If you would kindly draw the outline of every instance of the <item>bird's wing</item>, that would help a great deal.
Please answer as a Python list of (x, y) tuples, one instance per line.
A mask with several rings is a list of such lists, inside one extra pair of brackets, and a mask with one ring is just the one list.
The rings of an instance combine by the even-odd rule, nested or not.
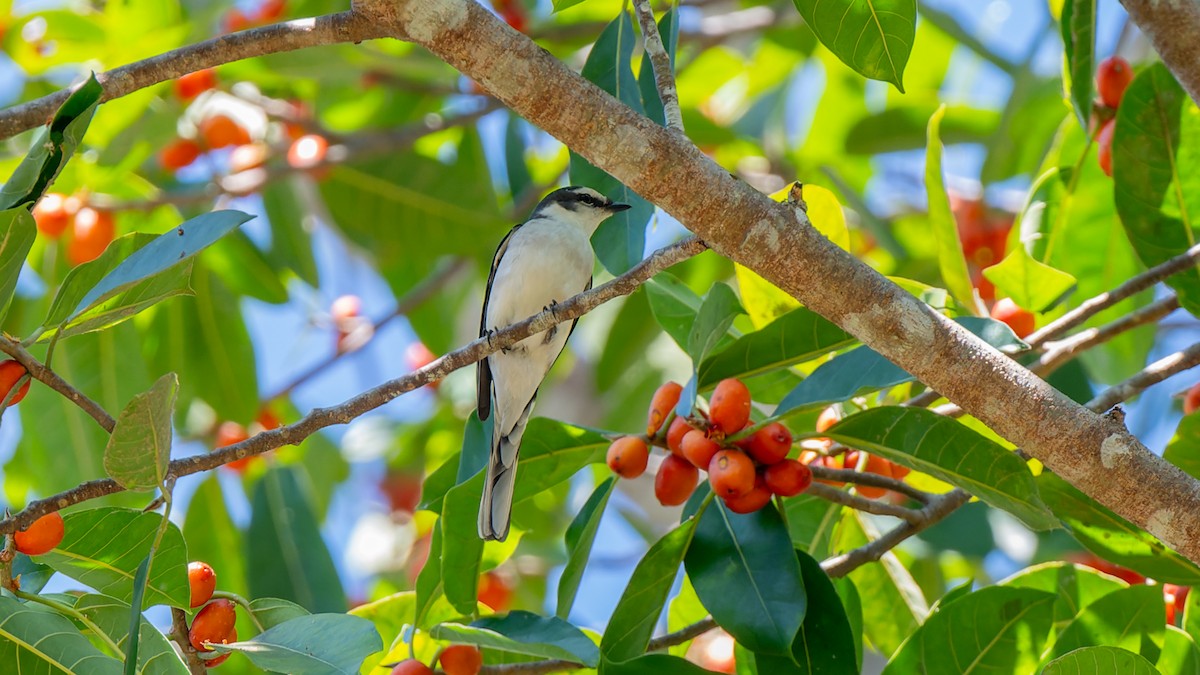
[[(486, 420), (491, 414), (492, 394), (492, 376), (488, 359), (486, 357), (477, 362), (477, 410), (478, 418), (482, 421)], [(494, 255), (485, 292), (481, 315), (480, 328), (480, 337), (484, 337), (490, 329), (487, 325), (488, 306), (494, 281), (499, 265), (513, 234), (524, 224), (522, 223), (513, 227), (501, 241)]]

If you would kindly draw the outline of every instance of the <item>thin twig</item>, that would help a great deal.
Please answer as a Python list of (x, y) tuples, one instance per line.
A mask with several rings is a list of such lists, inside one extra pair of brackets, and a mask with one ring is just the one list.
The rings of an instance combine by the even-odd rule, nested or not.
[(813, 464), (810, 469), (815, 479), (851, 483), (890, 490), (903, 494), (925, 504), (929, 503), (931, 495), (897, 479), (873, 473), (856, 471), (852, 469), (836, 469)]
[(911, 523), (918, 522), (921, 517), (919, 511), (891, 504), (887, 502), (876, 500), (854, 495), (834, 487), (818, 483), (814, 483), (807, 489), (807, 493), (834, 503), (868, 513), (876, 515), (892, 516)]
[(196, 651), (191, 644), (188, 636), (187, 615), (181, 608), (171, 608), (172, 628), (169, 637), (177, 644), (191, 675), (203, 675), (207, 670), (202, 659), (198, 656)]
[(654, 13), (649, 0), (632, 0), (642, 30), (645, 50), (654, 72), (656, 84), (662, 104), (667, 127), (682, 133), (684, 129), (679, 100), (673, 72), (673, 59), (667, 52), (654, 17)]
[(115, 427), (115, 419), (97, 403), (68, 383), (56, 373), (35, 358), (16, 341), (6, 336), (0, 336), (0, 352), (6, 353), (25, 367), (31, 377), (43, 383), (73, 403), (90, 416), (106, 431), (111, 433)]
[[(471, 365), (492, 353), (560, 323), (577, 318), (611, 299), (632, 293), (644, 282), (659, 272), (705, 250), (707, 246), (694, 236), (657, 250), (624, 274), (528, 318), (472, 342), (439, 358), (426, 366), (361, 393), (336, 406), (315, 409), (295, 423), (262, 432), (245, 441), (227, 446), (213, 452), (172, 460), (168, 470), (169, 477), (179, 477), (213, 469), (224, 464), (288, 445), (298, 444), (321, 429), (338, 424), (345, 424), (407, 392), (443, 378), (453, 371)], [(122, 491), (122, 487), (110, 478), (90, 481), (58, 494), (31, 502), (19, 513), (0, 521), (0, 534), (5, 534), (27, 526), (41, 516), (68, 506)]]
[(1061, 341), (1044, 343), (1047, 350), (1038, 361), (1030, 366), (1031, 371), (1043, 377), (1053, 372), (1071, 359), (1087, 350), (1102, 344), (1131, 329), (1160, 320), (1179, 307), (1178, 296), (1171, 295), (1100, 327), (1087, 329)]
[(1086, 404), (1090, 410), (1101, 412), (1131, 398), (1150, 386), (1162, 381), (1175, 374), (1200, 365), (1200, 342), (1151, 364), (1138, 373), (1120, 383), (1109, 388)]

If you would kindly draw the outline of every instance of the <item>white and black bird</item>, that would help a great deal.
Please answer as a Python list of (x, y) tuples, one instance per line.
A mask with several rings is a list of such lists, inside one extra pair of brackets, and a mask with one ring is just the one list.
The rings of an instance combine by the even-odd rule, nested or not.
[[(539, 203), (527, 221), (513, 228), (501, 242), (494, 257), (483, 306), (480, 336), (524, 319), (590, 288), (594, 263), (590, 237), (603, 220), (631, 206), (613, 202), (592, 188), (572, 186), (553, 191)], [(481, 422), (494, 415), (490, 454), (485, 477), (478, 522), (478, 535), (485, 540), (504, 540), (508, 535), (519, 448), (540, 384), (563, 349), (575, 322), (568, 328), (560, 325), (529, 337), (480, 361), (477, 367), (477, 411)]]

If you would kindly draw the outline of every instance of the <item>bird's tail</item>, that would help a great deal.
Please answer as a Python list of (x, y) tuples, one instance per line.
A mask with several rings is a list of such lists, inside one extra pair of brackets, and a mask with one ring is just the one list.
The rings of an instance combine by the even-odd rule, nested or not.
[(521, 440), (534, 404), (531, 400), (516, 423), (508, 433), (502, 433), (499, 416), (494, 421), (490, 456), (486, 470), (478, 520), (478, 534), (481, 539), (504, 541), (509, 531), (518, 457)]

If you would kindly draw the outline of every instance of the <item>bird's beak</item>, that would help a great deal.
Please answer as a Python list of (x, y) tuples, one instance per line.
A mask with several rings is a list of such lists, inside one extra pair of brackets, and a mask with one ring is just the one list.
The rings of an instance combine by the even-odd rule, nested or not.
[(610, 213), (616, 213), (627, 210), (631, 208), (631, 204), (617, 203), (614, 202), (607, 205), (606, 208)]

